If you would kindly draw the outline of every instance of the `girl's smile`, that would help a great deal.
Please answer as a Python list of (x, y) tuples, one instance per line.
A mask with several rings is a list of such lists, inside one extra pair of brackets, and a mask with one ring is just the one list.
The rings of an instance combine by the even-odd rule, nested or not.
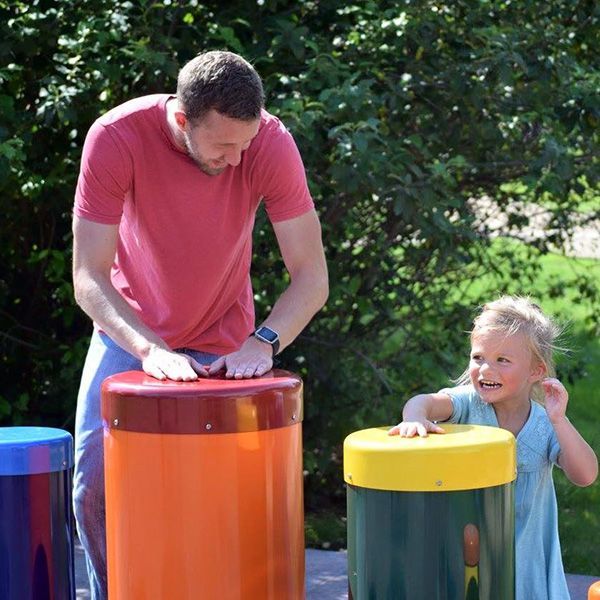
[(478, 381), (482, 387), (486, 389), (497, 389), (503, 386), (501, 385), (503, 384), (487, 380), (482, 379)]

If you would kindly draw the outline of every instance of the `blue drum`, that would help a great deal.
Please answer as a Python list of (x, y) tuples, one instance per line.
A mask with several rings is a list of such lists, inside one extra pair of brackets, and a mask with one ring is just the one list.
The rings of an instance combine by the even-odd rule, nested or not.
[(60, 429), (40, 427), (1, 427), (0, 432), (0, 599), (5, 600), (75, 600), (73, 538), (73, 523), (71, 497), (73, 454), (73, 440), (69, 433)]

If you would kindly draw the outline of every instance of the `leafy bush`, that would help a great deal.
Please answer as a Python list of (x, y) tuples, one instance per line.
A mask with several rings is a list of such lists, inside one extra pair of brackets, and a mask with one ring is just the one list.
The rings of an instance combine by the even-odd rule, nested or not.
[[(253, 62), (265, 81), (269, 108), (290, 127), (302, 152), (311, 187), (323, 224), (332, 287), (329, 304), (283, 356), (284, 365), (306, 378), (305, 458), (308, 508), (343, 498), (340, 476), (341, 441), (351, 430), (396, 420), (402, 399), (421, 389), (430, 389), (461, 370), (459, 353), (474, 299), (452, 293), (485, 274), (496, 278), (498, 289), (535, 293), (540, 256), (563, 245), (576, 223), (598, 218), (598, 133), (600, 76), (595, 39), (600, 11), (593, 1), (505, 2), (457, 0), (452, 2), (360, 0), (356, 2), (270, 0), (218, 2), (192, 0), (160, 1), (0, 1), (0, 187), (4, 219), (0, 287), (1, 418), (4, 423), (41, 422), (71, 426), (77, 386), (90, 324), (73, 303), (70, 275), (70, 214), (83, 138), (93, 119), (112, 106), (135, 95), (174, 90), (178, 67), (201, 50), (219, 48), (237, 50)], [(488, 252), (494, 229), (472, 200), (483, 198), (501, 214), (518, 199), (525, 206), (543, 206), (549, 213), (548, 234), (524, 249), (507, 244)], [(259, 315), (264, 315), (287, 281), (263, 213), (257, 222), (253, 271)], [(584, 270), (576, 278), (581, 302), (595, 306), (590, 327), (598, 322), (597, 285)], [(509, 217), (517, 233), (530, 224), (527, 211)], [(549, 294), (562, 295), (559, 280)]]

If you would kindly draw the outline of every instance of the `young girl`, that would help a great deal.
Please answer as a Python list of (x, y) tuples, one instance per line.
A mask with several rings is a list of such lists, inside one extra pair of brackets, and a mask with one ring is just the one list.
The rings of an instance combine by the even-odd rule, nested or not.
[(573, 484), (586, 487), (595, 481), (598, 471), (598, 462), (595, 454), (566, 417), (568, 393), (558, 379), (554, 378), (553, 350), (558, 328), (538, 307), (526, 298), (506, 296), (485, 305), (475, 320), (471, 336), (470, 363), (460, 382), (470, 383), (432, 393), (414, 396), (404, 405), (402, 422), (390, 430), (388, 434), (409, 437), (445, 432), (436, 422), (442, 421), (497, 426), (511, 431), (517, 439), (517, 476), (515, 492), (516, 580), (516, 600), (570, 600), (562, 563), (558, 533), (557, 506), (552, 477), (552, 466), (557, 464)]

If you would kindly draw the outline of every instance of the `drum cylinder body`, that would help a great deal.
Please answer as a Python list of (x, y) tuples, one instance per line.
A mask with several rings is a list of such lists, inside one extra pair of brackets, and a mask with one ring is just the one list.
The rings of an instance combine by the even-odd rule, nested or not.
[(511, 434), (501, 429), (481, 426), (444, 424), (445, 434), (431, 434), (426, 438), (403, 438), (387, 435), (387, 428), (358, 431), (347, 437), (344, 446), (344, 476), (347, 484), (349, 597), (355, 600), (394, 598), (398, 600), (514, 599), (514, 480), (516, 476), (515, 441)]
[(73, 454), (72, 436), (67, 432), (59, 429), (41, 427), (0, 427), (0, 599), (5, 600), (75, 600), (73, 538), (73, 523), (71, 497)]
[(103, 418), (105, 425), (105, 465), (109, 596), (112, 600), (176, 598), (180, 600), (203, 598), (296, 600), (304, 597), (304, 551), (301, 424), (302, 416), (302, 382), (297, 376), (281, 371), (274, 371), (260, 378), (249, 380), (210, 379), (187, 383), (157, 381), (135, 371), (110, 377), (103, 383)]

